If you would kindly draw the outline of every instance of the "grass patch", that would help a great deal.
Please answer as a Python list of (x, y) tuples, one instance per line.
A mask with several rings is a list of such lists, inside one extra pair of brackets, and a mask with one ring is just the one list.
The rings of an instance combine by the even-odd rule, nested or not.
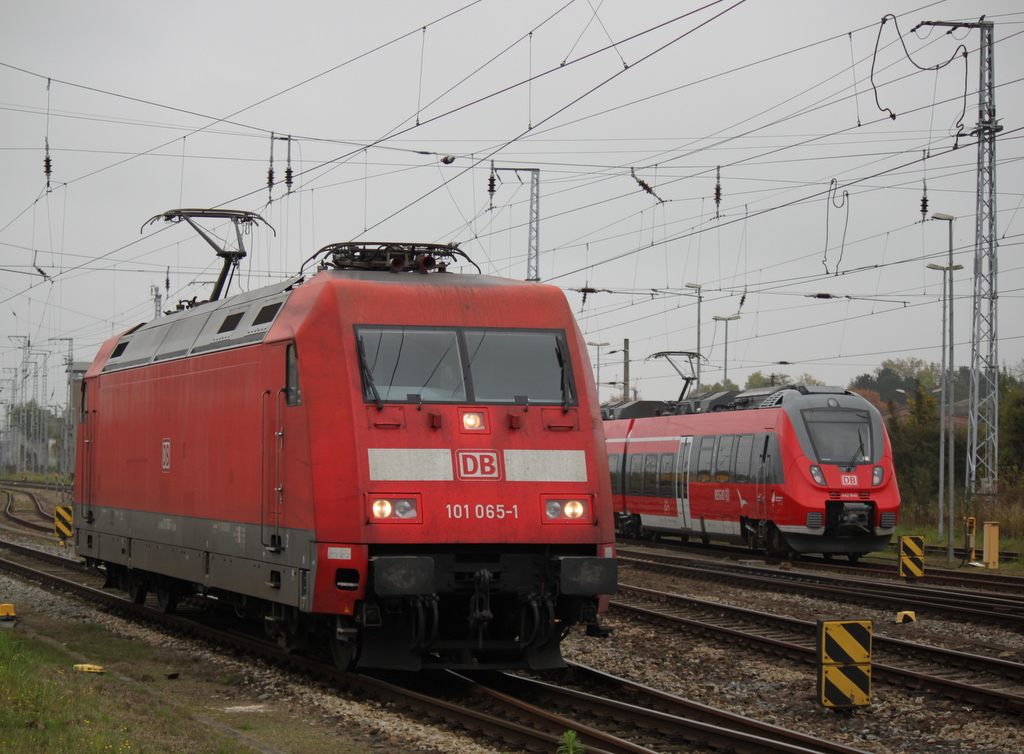
[(102, 665), (111, 665), (118, 663), (123, 667), (153, 660), (156, 654), (155, 648), (144, 642), (125, 640), (115, 641), (105, 626), (93, 623), (80, 623), (65, 638), (65, 644), (69, 650), (94, 659), (92, 661)]
[(211, 730), (196, 736), (196, 722), (183, 710), (156, 700), (145, 692), (112, 676), (76, 671), (69, 656), (45, 643), (27, 637), (16, 629), (0, 630), (0, 740), (6, 750), (28, 754), (45, 753), (112, 752), (216, 752), (220, 754), (234, 754), (250, 750), (230, 740), (222, 740)]

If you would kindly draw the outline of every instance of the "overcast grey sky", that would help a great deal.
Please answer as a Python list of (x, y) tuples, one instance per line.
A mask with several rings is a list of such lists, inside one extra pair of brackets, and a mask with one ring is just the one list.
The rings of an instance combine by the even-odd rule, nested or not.
[[(921, 206), (954, 216), (955, 319), (957, 362), (969, 362), (976, 191), (979, 30), (917, 27), (922, 21), (977, 21), (982, 14), (995, 23), (996, 104), (1003, 129), (998, 142), (999, 359), (1013, 366), (1023, 359), (1021, 284), (1024, 10), (1016, 0), (926, 2), (814, 0), (480, 2), (95, 2), (3, 0), (0, 30), (0, 254), (0, 365), (9, 381), (27, 340), (50, 357), (49, 405), (65, 402), (61, 362), (71, 337), (76, 361), (91, 359), (102, 340), (153, 317), (155, 287), (171, 309), (178, 300), (207, 297), (220, 264), (207, 244), (185, 227), (145, 221), (176, 207), (221, 207), (259, 212), (277, 231), (254, 230), (234, 292), (280, 280), (327, 243), (349, 240), (456, 242), (489, 274), (526, 278), (530, 175), (511, 168), (540, 170), (540, 277), (565, 289), (588, 341), (603, 342), (601, 381), (620, 380), (622, 339), (630, 339), (633, 383), (648, 398), (674, 398), (678, 380), (667, 362), (645, 360), (654, 351), (697, 349), (697, 302), (686, 282), (702, 285), (701, 344), (704, 382), (722, 379), (726, 316), (740, 315), (729, 324), (729, 377), (742, 385), (751, 371), (805, 373), (840, 386), (892, 357), (940, 360), (942, 277), (925, 264), (947, 262), (947, 222), (922, 222)], [(493, 199), (486, 191), (492, 162), (501, 169)], [(272, 149), (276, 185), (266, 186)], [(292, 190), (283, 184), (290, 151)], [(43, 175), (47, 143), (52, 171)]]

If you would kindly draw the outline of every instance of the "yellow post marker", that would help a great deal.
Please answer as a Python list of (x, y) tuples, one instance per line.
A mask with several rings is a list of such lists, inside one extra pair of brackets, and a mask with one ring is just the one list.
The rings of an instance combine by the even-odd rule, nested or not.
[(18, 621), (15, 613), (14, 604), (0, 604), (0, 628), (12, 628)]
[(818, 696), (820, 704), (827, 707), (845, 709), (871, 704), (871, 656), (872, 620), (832, 620), (818, 619), (816, 628), (818, 671)]
[(968, 517), (964, 519), (965, 525), (965, 550), (969, 550), (969, 558), (968, 562), (973, 563), (976, 559), (976, 521), (975, 517)]
[(73, 510), (72, 506), (56, 506), (54, 510), (55, 528), (54, 533), (63, 541), (73, 537)]
[(983, 560), (986, 568), (993, 569), (999, 569), (999, 522), (984, 522), (984, 533)]
[(900, 536), (900, 550), (899, 573), (900, 577), (912, 582), (924, 577), (924, 537), (917, 535)]

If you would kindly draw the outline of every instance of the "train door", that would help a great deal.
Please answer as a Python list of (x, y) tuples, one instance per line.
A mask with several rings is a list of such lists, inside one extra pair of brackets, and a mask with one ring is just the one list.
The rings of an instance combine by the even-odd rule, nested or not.
[(770, 435), (765, 434), (762, 441), (756, 442), (755, 446), (757, 455), (755, 460), (756, 472), (756, 483), (757, 517), (762, 520), (769, 518), (768, 502), (768, 489), (767, 484), (772, 462), (770, 447)]
[(82, 455), (80, 463), (80, 478), (75, 481), (80, 486), (81, 494), (79, 501), (82, 507), (80, 513), (83, 521), (92, 522), (94, 515), (93, 509), (94, 499), (93, 481), (94, 477), (94, 458), (95, 452), (94, 443), (97, 421), (96, 411), (91, 409), (90, 400), (91, 394), (95, 388), (95, 384), (83, 381), (81, 391), (81, 411), (78, 428), (79, 437), (78, 448)]
[(282, 531), (285, 526), (286, 468), (286, 446), (288, 439), (287, 416), (286, 407), (299, 404), (300, 396), (298, 381), (295, 345), (291, 343), (271, 346), (269, 358), (264, 364), (264, 389), (261, 395), (261, 426), (262, 436), (261, 465), (261, 541), (264, 547), (271, 552), (279, 552), (283, 549)]
[(692, 437), (681, 437), (679, 448), (676, 458), (676, 468), (675, 477), (677, 482), (676, 487), (678, 514), (683, 529), (692, 529), (689, 492), (689, 460)]

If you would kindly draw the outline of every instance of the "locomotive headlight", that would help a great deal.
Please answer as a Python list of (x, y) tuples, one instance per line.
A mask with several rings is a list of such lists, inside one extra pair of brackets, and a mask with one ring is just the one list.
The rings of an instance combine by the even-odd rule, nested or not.
[(590, 519), (590, 505), (588, 497), (565, 499), (548, 498), (544, 501), (545, 515), (547, 522), (556, 523), (583, 523)]
[(394, 515), (399, 518), (410, 518), (416, 516), (416, 512), (415, 501), (406, 499), (397, 500), (393, 507), (394, 509)]
[(414, 523), (419, 519), (417, 499), (413, 497), (382, 497), (370, 497), (370, 509), (373, 521), (401, 522)]
[(882, 466), (876, 466), (873, 468), (872, 479), (872, 486), (879, 486), (883, 482), (884, 476), (884, 470)]
[(821, 468), (817, 465), (810, 465), (810, 473), (814, 481), (821, 486), (825, 486), (826, 482), (823, 474)]
[(485, 415), (481, 412), (475, 412), (467, 411), (462, 414), (462, 421), (463, 429), (470, 431), (481, 430), (486, 429)]
[(564, 513), (568, 518), (577, 519), (583, 516), (585, 512), (585, 507), (581, 501), (577, 500), (569, 500), (565, 505), (563, 509)]

